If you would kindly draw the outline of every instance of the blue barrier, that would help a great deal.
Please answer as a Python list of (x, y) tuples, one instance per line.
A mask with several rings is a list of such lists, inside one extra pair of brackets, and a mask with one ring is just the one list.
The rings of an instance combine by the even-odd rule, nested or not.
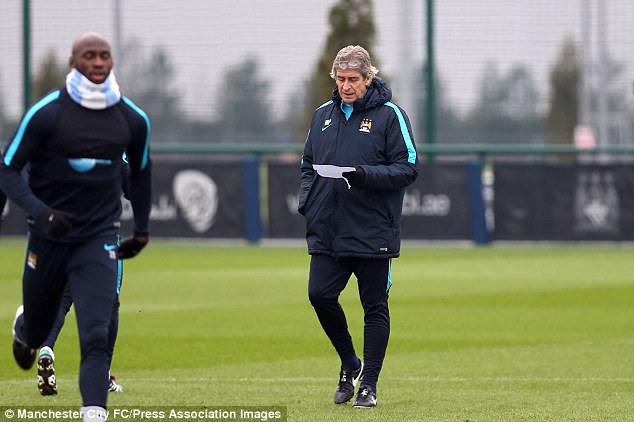
[(255, 242), (259, 241), (262, 235), (262, 228), (260, 210), (260, 160), (252, 155), (243, 160), (243, 189), (245, 237), (248, 241)]
[(482, 172), (483, 168), (482, 162), (478, 160), (474, 160), (467, 163), (467, 168), (466, 166), (469, 203), (469, 210), (472, 239), (476, 244), (485, 244), (490, 242), (490, 235), (486, 224), (485, 209), (485, 204), (483, 194)]

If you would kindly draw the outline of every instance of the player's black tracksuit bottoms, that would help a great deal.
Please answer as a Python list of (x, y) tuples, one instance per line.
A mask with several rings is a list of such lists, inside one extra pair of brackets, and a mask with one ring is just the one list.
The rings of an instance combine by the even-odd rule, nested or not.
[[(59, 334), (65, 322), (65, 319), (72, 305), (73, 301), (69, 286), (67, 285), (62, 299), (60, 305), (57, 318), (46, 340), (42, 345), (42, 347), (47, 346), (54, 350)], [(120, 301), (119, 300), (119, 295), (118, 293), (113, 307), (108, 334), (108, 354), (110, 365), (112, 361), (116, 339), (118, 334)]]
[(390, 259), (372, 259), (351, 257), (335, 258), (327, 255), (313, 254), (311, 258), (308, 291), (310, 301), (324, 330), (343, 362), (348, 362), (356, 355), (344, 312), (338, 300), (340, 294), (346, 286), (353, 273), (357, 278), (360, 299), (364, 312), (364, 348), (363, 355), (364, 367), (362, 385), (367, 386), (376, 391), (376, 385), (386, 352), (390, 331), (390, 319), (388, 305), (388, 297), (390, 285)]
[(33, 350), (44, 344), (58, 316), (60, 305), (66, 286), (70, 289), (77, 319), (81, 356), (81, 363), (79, 385), (85, 406), (106, 406), (109, 380), (109, 340), (112, 314), (117, 298), (117, 287), (121, 277), (121, 261), (116, 258), (116, 248), (119, 242), (119, 231), (114, 230), (96, 236), (84, 243), (70, 243), (64, 244), (47, 240), (33, 235), (29, 236), (23, 278), (24, 313), (18, 320), (15, 327), (18, 338), (26, 342)]

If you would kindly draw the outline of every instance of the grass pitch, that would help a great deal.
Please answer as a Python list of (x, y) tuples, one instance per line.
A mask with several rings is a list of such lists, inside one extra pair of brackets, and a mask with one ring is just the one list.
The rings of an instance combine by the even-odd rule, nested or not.
[[(140, 256), (125, 263), (119, 336), (112, 369), (125, 389), (124, 393), (109, 395), (109, 407), (172, 406), (254, 407), (282, 406), (293, 421), (634, 421), (634, 248), (623, 246), (497, 246), (476, 248), (403, 246), (402, 256), (393, 262), (391, 300), (392, 335), (378, 387), (378, 408), (366, 410), (331, 404), (339, 368), (337, 355), (322, 331), (307, 298), (308, 257), (304, 246), (289, 247), (188, 244), (154, 240)], [(25, 373), (12, 360), (10, 328), (14, 312), (21, 299), (20, 275), (25, 242), (0, 238), (0, 328), (0, 405), (79, 407), (81, 400), (77, 386), (79, 355), (76, 328), (72, 311), (55, 350), (59, 395), (41, 398), (36, 387), (34, 369)], [(341, 298), (358, 352), (362, 351), (362, 312), (353, 278)]]

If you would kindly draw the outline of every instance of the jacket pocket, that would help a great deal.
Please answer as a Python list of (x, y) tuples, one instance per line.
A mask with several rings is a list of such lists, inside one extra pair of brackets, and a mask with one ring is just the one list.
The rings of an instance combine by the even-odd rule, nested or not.
[(390, 225), (394, 225), (394, 215), (390, 207), (388, 202), (384, 196), (381, 196), (380, 199), (382, 205), (388, 218)]
[(302, 215), (306, 216), (306, 211), (309, 205), (310, 200), (311, 200), (314, 183), (314, 179), (313, 181), (304, 192), (300, 185), (300, 189), (298, 193), (298, 212)]

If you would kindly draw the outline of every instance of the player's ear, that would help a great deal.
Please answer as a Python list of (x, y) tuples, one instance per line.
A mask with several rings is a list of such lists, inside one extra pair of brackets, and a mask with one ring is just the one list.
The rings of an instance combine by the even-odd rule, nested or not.
[(70, 56), (69, 59), (68, 64), (70, 68), (75, 68), (76, 66), (76, 64), (73, 56)]

